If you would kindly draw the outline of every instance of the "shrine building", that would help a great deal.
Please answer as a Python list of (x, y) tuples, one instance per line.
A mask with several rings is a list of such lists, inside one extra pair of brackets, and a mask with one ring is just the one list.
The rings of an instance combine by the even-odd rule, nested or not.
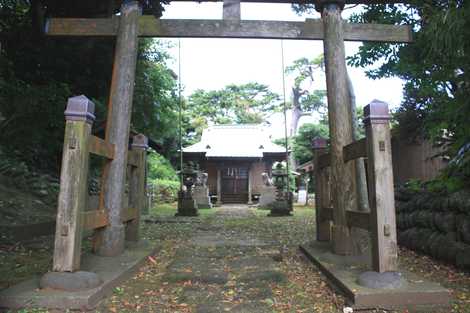
[(183, 149), (184, 162), (193, 161), (198, 164), (200, 169), (208, 174), (208, 185), (211, 198), (216, 199), (218, 203), (246, 203), (250, 204), (258, 199), (263, 185), (262, 172), (270, 173), (274, 162), (286, 160), (286, 152), (284, 147), (273, 143), (266, 128), (261, 125), (253, 124), (243, 124), (241, 125), (222, 125), (212, 126), (204, 130), (200, 142)]

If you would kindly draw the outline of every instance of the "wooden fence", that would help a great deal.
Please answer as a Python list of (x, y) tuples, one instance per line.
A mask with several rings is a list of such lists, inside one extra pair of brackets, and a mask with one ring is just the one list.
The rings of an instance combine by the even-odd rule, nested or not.
[(442, 169), (446, 167), (448, 162), (441, 156), (439, 156), (443, 151), (443, 149), (434, 145), (430, 140), (422, 139), (411, 142), (407, 139), (397, 137), (392, 137), (392, 150), (394, 177), (395, 184), (402, 184), (412, 179), (415, 179), (423, 181), (428, 181), (437, 177)]
[[(397, 248), (392, 161), (390, 132), (389, 123), (390, 117), (387, 103), (375, 101), (364, 108), (366, 138), (352, 143), (343, 147), (343, 159), (345, 163), (360, 158), (366, 159), (367, 167), (368, 194), (369, 198), (370, 212), (346, 211), (347, 226), (364, 229), (370, 232), (372, 240), (372, 261), (373, 269), (378, 272), (397, 271)], [(332, 197), (330, 185), (330, 169), (331, 157), (327, 150), (327, 141), (322, 138), (316, 138), (313, 143), (314, 152), (316, 184), (315, 188), (317, 240), (322, 241), (332, 241), (331, 229), (335, 222), (332, 205)]]
[[(102, 186), (98, 209), (86, 210), (88, 191), (88, 183), (89, 161), (90, 153), (104, 158), (108, 163), (113, 161), (115, 153), (115, 146), (105, 140), (91, 135), (91, 130), (94, 119), (94, 104), (84, 96), (69, 98), (65, 113), (66, 121), (60, 182), (60, 189), (56, 222), (55, 243), (53, 263), (53, 270), (61, 272), (65, 271), (72, 272), (80, 269), (82, 231), (96, 230), (108, 226), (107, 210), (104, 206), (104, 194), (106, 190)], [(129, 196), (129, 206), (122, 208), (122, 222), (126, 228), (126, 240), (137, 241), (139, 237), (140, 210), (145, 204), (145, 177), (147, 138), (140, 134), (133, 137), (132, 147), (127, 153)]]

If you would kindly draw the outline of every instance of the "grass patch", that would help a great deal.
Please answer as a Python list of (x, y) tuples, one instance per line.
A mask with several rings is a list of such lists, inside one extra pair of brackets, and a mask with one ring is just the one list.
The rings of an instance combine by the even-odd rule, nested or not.
[[(155, 217), (167, 217), (174, 216), (177, 212), (177, 204), (176, 202), (174, 203), (161, 203), (157, 204), (150, 210), (150, 214)], [(211, 209), (202, 209), (198, 210), (200, 216), (202, 217), (206, 217), (214, 215), (217, 210), (217, 208), (213, 208)]]
[(176, 214), (177, 210), (177, 203), (160, 203), (153, 206), (150, 210), (150, 214), (153, 216), (173, 216)]

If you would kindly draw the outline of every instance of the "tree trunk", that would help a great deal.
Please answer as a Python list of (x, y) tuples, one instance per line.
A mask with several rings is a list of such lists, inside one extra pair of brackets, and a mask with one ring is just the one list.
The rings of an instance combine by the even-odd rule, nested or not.
[[(300, 97), (301, 95), (300, 90), (298, 87), (292, 89), (293, 95), (293, 106), (291, 116), (290, 132), (289, 133), (290, 138), (294, 138), (295, 135), (296, 137), (299, 121), (301, 117), (302, 117), (304, 113), (301, 108), (300, 105)], [(289, 162), (291, 169), (291, 170), (295, 170), (297, 166), (297, 163), (294, 155), (291, 153), (289, 158)]]

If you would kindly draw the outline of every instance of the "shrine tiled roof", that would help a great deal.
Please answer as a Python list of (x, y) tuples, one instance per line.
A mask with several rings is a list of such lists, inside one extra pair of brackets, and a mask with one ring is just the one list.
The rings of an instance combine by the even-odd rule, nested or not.
[(285, 147), (273, 143), (267, 131), (262, 125), (252, 124), (243, 124), (241, 125), (222, 125), (212, 126), (204, 130), (200, 142), (183, 149), (183, 153), (204, 153), (207, 158), (261, 158), (267, 154), (276, 154), (285, 153)]

